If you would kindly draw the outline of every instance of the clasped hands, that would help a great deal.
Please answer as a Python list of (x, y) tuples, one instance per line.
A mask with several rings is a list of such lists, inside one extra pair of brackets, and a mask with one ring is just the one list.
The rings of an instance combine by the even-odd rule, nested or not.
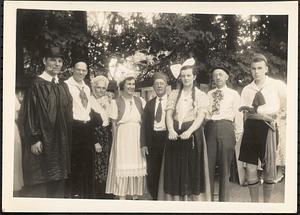
[(170, 140), (177, 140), (179, 138), (183, 140), (185, 140), (189, 139), (192, 134), (192, 133), (188, 131), (188, 130), (184, 132), (179, 135), (178, 134), (175, 130), (171, 129), (173, 130), (169, 130), (169, 136), (168, 136)]
[(255, 114), (257, 112), (257, 108), (256, 108), (249, 106), (243, 106), (239, 108), (240, 113), (242, 111), (243, 111), (247, 112), (251, 114)]

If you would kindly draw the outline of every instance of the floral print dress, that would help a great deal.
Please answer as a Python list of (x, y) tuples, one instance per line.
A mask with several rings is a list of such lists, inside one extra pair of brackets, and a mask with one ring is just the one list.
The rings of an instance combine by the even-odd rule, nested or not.
[(97, 142), (100, 143), (100, 144), (102, 148), (102, 152), (100, 153), (96, 153), (95, 158), (95, 178), (97, 182), (101, 183), (106, 182), (108, 169), (109, 160), (111, 148), (112, 140), (111, 127), (111, 123), (108, 127), (104, 127), (101, 125), (95, 127), (94, 131), (96, 136)]

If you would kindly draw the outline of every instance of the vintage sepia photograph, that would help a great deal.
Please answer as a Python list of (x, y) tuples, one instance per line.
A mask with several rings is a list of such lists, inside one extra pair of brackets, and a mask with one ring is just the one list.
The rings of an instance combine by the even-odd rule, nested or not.
[(230, 212), (297, 212), (297, 70), (298, 2), (218, 2), (154, 2), (58, 2), (4, 1), (3, 132), (3, 161), (2, 212)]

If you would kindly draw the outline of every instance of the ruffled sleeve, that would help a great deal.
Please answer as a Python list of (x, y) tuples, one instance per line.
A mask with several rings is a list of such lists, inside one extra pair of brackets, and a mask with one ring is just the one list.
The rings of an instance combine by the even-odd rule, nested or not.
[(170, 110), (174, 110), (175, 108), (176, 101), (179, 91), (180, 90), (173, 90), (170, 94), (168, 98), (167, 106), (166, 107), (166, 111)]

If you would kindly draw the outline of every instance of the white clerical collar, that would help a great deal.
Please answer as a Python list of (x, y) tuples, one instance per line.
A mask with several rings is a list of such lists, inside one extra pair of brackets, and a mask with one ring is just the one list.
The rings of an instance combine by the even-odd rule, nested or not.
[(54, 77), (49, 74), (45, 71), (39, 76), (39, 77), (49, 82), (52, 82), (53, 77), (55, 82), (56, 83), (60, 82), (57, 80), (59, 80), (56, 74)]

